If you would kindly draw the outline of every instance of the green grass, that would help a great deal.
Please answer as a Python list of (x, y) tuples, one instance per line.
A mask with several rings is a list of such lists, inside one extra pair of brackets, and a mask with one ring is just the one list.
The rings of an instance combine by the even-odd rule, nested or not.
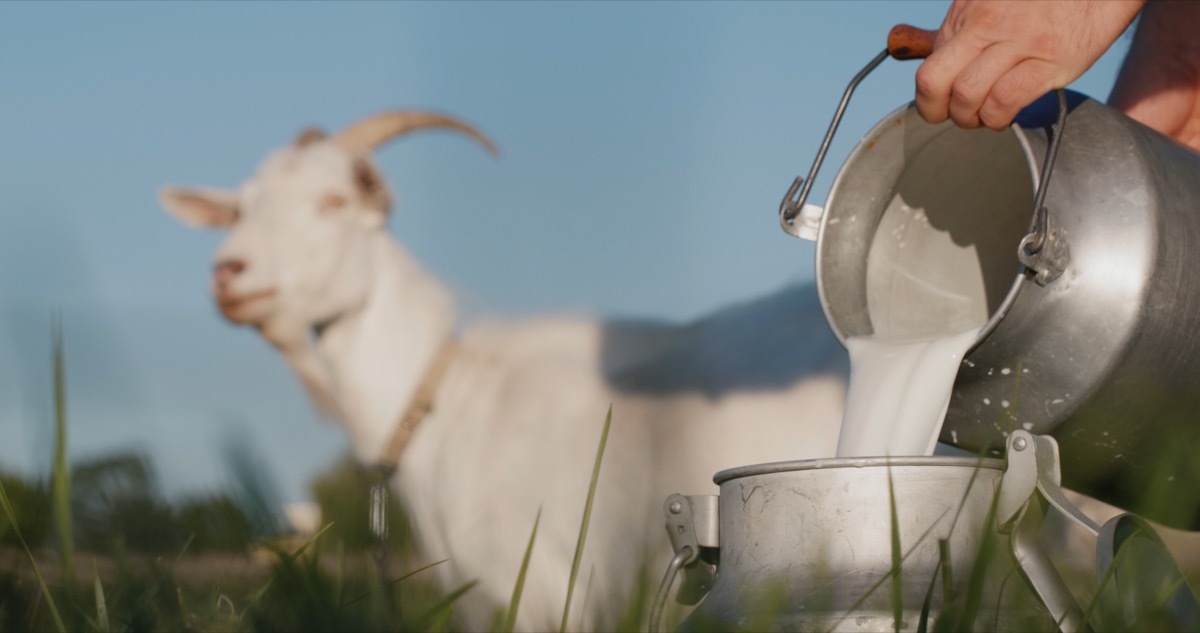
[(586, 541), (595, 494), (604, 453), (612, 419), (612, 409), (610, 405), (606, 416), (600, 439), (585, 505), (584, 512), (569, 578), (565, 605), (560, 629), (560, 633), (566, 632), (568, 626), (570, 607)]
[(501, 630), (504, 633), (510, 633), (514, 630), (516, 617), (524, 587), (525, 580), (536, 537), (541, 515), (540, 507), (523, 557), (522, 562)]
[(73, 580), (74, 572), (74, 543), (70, 503), (71, 495), (71, 481), (69, 465), (67, 458), (67, 407), (65, 353), (63, 339), (61, 317), (57, 314), (52, 322), (53, 372), (53, 389), (55, 420), (55, 441), (53, 483), (54, 516), (64, 574), (68, 579)]
[(95, 628), (102, 633), (110, 633), (111, 627), (108, 616), (107, 603), (104, 593), (103, 586), (99, 572), (93, 559), (93, 588), (96, 611)]
[(904, 625), (903, 617), (904, 609), (903, 596), (902, 555), (898, 515), (891, 469), (889, 464), (888, 471), (888, 493), (890, 521), (889, 525), (891, 562), (890, 574), (892, 583), (892, 590), (891, 599), (893, 615), (893, 629), (898, 633)]
[(29, 547), (20, 531), (20, 526), (10, 501), (2, 483), (0, 483), (0, 505), (24, 552), (27, 556), (41, 592), (47, 603), (54, 623), (55, 630), (65, 633), (66, 629), (53, 597), (32, 551)]
[[(230, 459), (243, 479), (235, 495), (217, 495), (171, 504), (156, 496), (153, 467), (137, 454), (116, 455), (73, 464), (67, 460), (68, 436), (66, 356), (61, 323), (55, 318), (52, 329), (54, 455), (47, 481), (25, 481), (0, 474), (0, 554), (12, 553), (21, 564), (0, 565), (0, 630), (123, 631), (453, 631), (456, 602), (476, 588), (473, 581), (444, 592), (434, 586), (428, 570), (447, 561), (428, 562), (415, 558), (409, 528), (395, 499), (390, 499), (388, 515), (394, 519), (388, 537), (400, 573), (393, 579), (381, 578), (369, 553), (373, 544), (367, 524), (368, 492), (373, 475), (347, 459), (323, 475), (312, 487), (328, 521), (319, 533), (299, 543), (270, 532), (273, 498), (270, 481), (253, 467), (257, 460), (243, 450)], [(1181, 581), (1157, 582), (1150, 565), (1140, 564), (1136, 555), (1122, 549), (1102, 583), (1107, 589), (1084, 608), (1094, 628), (1105, 630), (1157, 630), (1171, 628), (1162, 606)], [(918, 632), (977, 629), (985, 567), (998, 543), (986, 537), (977, 558), (982, 561), (956, 589), (945, 541), (939, 544), (943, 565), (926, 588), (919, 622), (907, 624)], [(578, 535), (560, 630), (567, 630), (613, 412), (606, 413)], [(901, 566), (917, 545), (901, 542), (894, 524), (900, 511), (890, 494), (892, 571), (870, 588), (871, 592), (890, 584), (895, 628), (900, 631), (903, 615)], [(541, 518), (538, 512), (526, 543), (496, 544), (525, 550), (507, 608), (499, 610), (493, 629), (508, 633), (515, 628)], [(750, 619), (756, 629), (771, 628), (789, 605), (793, 587), (771, 586)], [(1144, 610), (1130, 615), (1112, 607), (1143, 579)], [(624, 613), (611, 615), (622, 631), (642, 625), (646, 602), (637, 602)], [(648, 596), (662, 570), (657, 562), (646, 564), (638, 596)], [(1024, 581), (1010, 574), (1001, 592)], [(90, 561), (90, 574), (76, 569)], [(933, 613), (938, 592), (941, 612)]]
[[(171, 504), (158, 497), (154, 469), (147, 459), (133, 453), (110, 455), (74, 464), (68, 461), (67, 373), (61, 321), (52, 322), (54, 456), (49, 486), (0, 474), (0, 554), (17, 547), (27, 564), (0, 566), (0, 630), (118, 631), (269, 631), (282, 630), (435, 631), (452, 630), (456, 602), (475, 588), (475, 580), (445, 593), (436, 589), (427, 571), (446, 560), (427, 564), (416, 558), (410, 530), (394, 497), (388, 503), (392, 524), (388, 537), (395, 562), (408, 569), (392, 580), (380, 576), (370, 554), (376, 544), (367, 525), (368, 491), (375, 475), (347, 458), (314, 482), (314, 492), (330, 522), (303, 543), (279, 539), (272, 484), (245, 443), (227, 442), (229, 466), (238, 478), (233, 495), (212, 495)], [(579, 572), (612, 413), (610, 408), (603, 425), (579, 533), (569, 593)], [(535, 520), (508, 607), (496, 629), (509, 632), (515, 627), (541, 513)], [(78, 560), (91, 560), (91, 571), (82, 583), (75, 577)], [(564, 624), (570, 615), (570, 596), (563, 613)], [(13, 503), (5, 484), (19, 493)], [(31, 540), (24, 527), (34, 528)]]

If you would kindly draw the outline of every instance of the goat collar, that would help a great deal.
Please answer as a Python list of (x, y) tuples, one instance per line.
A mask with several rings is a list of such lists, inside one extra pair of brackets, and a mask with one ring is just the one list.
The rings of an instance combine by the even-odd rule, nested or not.
[(434, 408), (436, 393), (447, 370), (456, 354), (458, 346), (453, 337), (449, 337), (441, 346), (427, 368), (408, 405), (393, 431), (376, 465), (389, 472), (396, 470), (403, 452), (420, 424)]

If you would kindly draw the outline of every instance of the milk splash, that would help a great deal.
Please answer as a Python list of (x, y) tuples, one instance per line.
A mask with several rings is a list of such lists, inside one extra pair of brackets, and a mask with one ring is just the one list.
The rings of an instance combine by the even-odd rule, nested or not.
[(979, 334), (978, 327), (954, 334), (924, 338), (905, 338), (868, 336), (847, 338), (846, 344), (851, 360), (851, 377), (837, 450), (837, 457), (896, 456), (929, 455), (933, 453), (948, 406), (954, 381), (962, 359)]

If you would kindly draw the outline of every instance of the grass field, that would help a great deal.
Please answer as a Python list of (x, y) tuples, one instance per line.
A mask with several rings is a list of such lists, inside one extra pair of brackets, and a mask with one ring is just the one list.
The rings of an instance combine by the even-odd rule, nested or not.
[[(282, 526), (267, 476), (256, 469), (254, 456), (235, 451), (228, 456), (239, 485), (231, 492), (168, 502), (158, 493), (151, 461), (135, 453), (117, 454), (69, 465), (67, 458), (66, 386), (61, 340), (56, 331), (54, 349), (55, 387), (55, 455), (53, 471), (42, 479), (24, 479), (0, 473), (0, 631), (452, 631), (455, 600), (472, 588), (469, 584), (447, 594), (434, 587), (429, 569), (440, 562), (419, 559), (400, 506), (390, 498), (386, 569), (382, 574), (375, 557), (379, 551), (368, 525), (370, 488), (376, 476), (359, 467), (349, 457), (313, 482), (312, 491), (322, 510), (322, 527), (316, 535), (296, 536)], [(1192, 601), (1183, 611), (1169, 608), (1172, 598), (1193, 596), (1181, 578), (1163, 573), (1162, 550), (1145, 539), (1130, 539), (1141, 551), (1119, 552), (1114, 562), (1121, 574), (1106, 573), (1095, 599), (1082, 606), (1094, 630), (1200, 630), (1200, 613)], [(956, 630), (974, 621), (970, 601), (947, 602), (945, 613), (955, 620), (921, 617), (914, 631)], [(525, 577), (522, 567), (509, 605), (496, 611), (493, 630), (511, 632)], [(636, 628), (647, 605), (639, 603), (619, 620), (625, 630)], [(780, 619), (768, 608), (754, 616), (755, 629), (768, 629)], [(591, 499), (589, 494), (576, 555), (585, 547)], [(606, 442), (601, 438), (593, 471), (593, 492)], [(899, 573), (878, 589), (898, 596)], [(529, 553), (536, 541), (536, 524), (528, 542), (511, 544)], [(897, 567), (902, 548), (893, 529), (893, 558)]]

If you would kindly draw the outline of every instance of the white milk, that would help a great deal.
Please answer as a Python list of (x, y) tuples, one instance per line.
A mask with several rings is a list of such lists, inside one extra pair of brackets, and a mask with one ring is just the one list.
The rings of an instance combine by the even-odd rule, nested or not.
[[(965, 355), (1012, 284), (1018, 269), (1006, 236), (1020, 235), (1026, 219), (1010, 210), (1026, 206), (1024, 191), (995, 190), (1004, 180), (981, 182), (976, 178), (947, 176), (957, 167), (952, 156), (933, 152), (922, 161), (937, 168), (907, 171), (881, 217), (866, 260), (865, 294), (873, 335), (849, 337), (845, 342), (851, 358), (851, 378), (837, 452), (838, 457), (932, 455), (940, 432), (958, 370)], [(970, 201), (971, 214), (965, 211), (963, 201)]]
[(845, 343), (851, 358), (851, 378), (837, 450), (837, 457), (896, 456), (929, 455), (933, 453), (947, 409), (954, 381), (962, 359), (978, 335), (978, 327), (943, 337), (909, 339), (870, 336), (848, 338)]

